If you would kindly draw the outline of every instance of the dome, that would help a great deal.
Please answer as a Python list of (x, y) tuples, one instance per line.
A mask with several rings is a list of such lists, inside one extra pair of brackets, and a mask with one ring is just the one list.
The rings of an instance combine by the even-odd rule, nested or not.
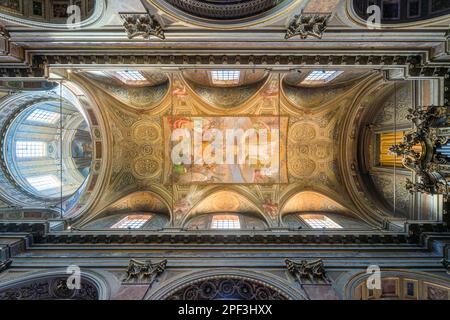
[(60, 99), (49, 94), (41, 99), (23, 107), (11, 120), (5, 133), (4, 150), (4, 157), (9, 175), (16, 186), (29, 195), (40, 198), (54, 200), (68, 197), (75, 193), (83, 184), (89, 174), (92, 160), (93, 147), (89, 127), (83, 115), (72, 102), (65, 98)]
[(195, 0), (166, 0), (166, 2), (180, 10), (197, 17), (219, 20), (232, 20), (250, 17), (263, 13), (272, 9), (284, 1), (282, 0), (209, 0), (205, 1)]

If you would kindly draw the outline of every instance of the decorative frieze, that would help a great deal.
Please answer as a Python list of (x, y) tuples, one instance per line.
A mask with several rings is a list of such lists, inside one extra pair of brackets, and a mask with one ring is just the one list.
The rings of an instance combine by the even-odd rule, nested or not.
[(194, 241), (200, 244), (252, 244), (281, 243), (294, 245), (323, 244), (350, 244), (357, 243), (362, 245), (367, 244), (403, 244), (418, 243), (418, 238), (411, 238), (407, 235), (402, 233), (396, 234), (320, 234), (321, 235), (294, 232), (287, 234), (276, 234), (271, 233), (257, 234), (242, 233), (236, 234), (203, 234), (183, 232), (183, 233), (168, 233), (122, 234), (86, 234), (74, 232), (63, 234), (49, 234), (35, 239), (36, 243), (59, 244), (86, 243), (99, 244), (97, 245), (119, 243), (140, 244), (144, 245), (151, 244), (185, 244)]

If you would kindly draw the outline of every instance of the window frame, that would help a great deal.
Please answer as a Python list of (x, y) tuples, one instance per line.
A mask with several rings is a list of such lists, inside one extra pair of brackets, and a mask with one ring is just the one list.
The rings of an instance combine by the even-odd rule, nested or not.
[(221, 70), (213, 70), (210, 72), (211, 78), (211, 82), (215, 85), (236, 85), (240, 83), (241, 71), (239, 70), (231, 70), (223, 69)]
[[(61, 117), (61, 114), (58, 113), (53, 111), (45, 110), (47, 109), (36, 108), (26, 117), (26, 121), (50, 125), (55, 125)], [(52, 116), (49, 115), (52, 114)]]
[(127, 215), (112, 225), (111, 224), (110, 229), (114, 229), (123, 230), (130, 229), (135, 230), (142, 229), (145, 225), (146, 223), (150, 221), (153, 217), (152, 215)]
[[(209, 229), (214, 230), (241, 230), (242, 228), (241, 220), (239, 215), (235, 214), (214, 214), (211, 219), (210, 225)], [(232, 217), (234, 219), (229, 219)]]
[[(344, 226), (343, 226), (332, 219), (327, 215), (325, 214), (307, 214), (303, 213), (298, 215), (301, 220), (310, 228), (316, 230), (324, 230), (322, 229), (331, 230), (337, 230), (344, 229)], [(323, 223), (324, 226), (320, 226), (314, 227), (314, 222), (319, 221), (322, 219), (312, 218), (307, 218), (307, 216), (315, 216), (320, 217), (318, 216), (324, 217), (326, 222)], [(325, 225), (328, 223), (335, 226), (329, 227)], [(307, 221), (309, 220), (313, 220), (315, 221), (312, 223)]]
[[(47, 157), (48, 153), (47, 152), (47, 142), (42, 141), (24, 140), (17, 140), (14, 147), (14, 153), (16, 158), (19, 159), (38, 159)], [(31, 154), (38, 148), (36, 148), (38, 143), (39, 144), (43, 152), (38, 155)], [(24, 149), (21, 145), (19, 148), (19, 144), (25, 144), (25, 148)], [(31, 145), (31, 153), (28, 147), (26, 146)]]
[[(44, 175), (28, 177), (27, 176), (26, 180), (30, 186), (38, 192), (41, 192), (59, 188), (62, 187), (62, 183), (59, 178), (58, 179), (55, 175), (49, 174), (44, 174)], [(50, 187), (41, 187), (44, 183), (48, 183), (49, 181), (54, 184)], [(37, 186), (35, 185), (38, 184)]]

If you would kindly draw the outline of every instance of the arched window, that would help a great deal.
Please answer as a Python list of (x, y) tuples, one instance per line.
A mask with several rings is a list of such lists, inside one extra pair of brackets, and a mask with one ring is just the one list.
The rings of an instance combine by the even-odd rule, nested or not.
[(324, 215), (316, 214), (307, 214), (303, 215), (299, 215), (311, 228), (316, 229), (342, 229), (343, 227), (328, 217)]

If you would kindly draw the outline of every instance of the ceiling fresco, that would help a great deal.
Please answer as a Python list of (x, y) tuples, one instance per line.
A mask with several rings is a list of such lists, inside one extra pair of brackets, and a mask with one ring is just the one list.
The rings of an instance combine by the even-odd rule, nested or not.
[[(251, 215), (270, 228), (283, 227), (282, 215), (305, 212), (326, 212), (364, 220), (367, 224), (378, 224), (393, 210), (398, 217), (406, 217), (413, 208), (411, 199), (403, 185), (408, 172), (379, 166), (376, 162), (369, 166), (368, 175), (361, 175), (361, 183), (354, 185), (351, 176), (343, 169), (352, 165), (360, 150), (354, 143), (359, 141), (357, 129), (345, 125), (353, 119), (364, 128), (362, 114), (355, 113), (363, 91), (369, 86), (373, 88), (376, 113), (371, 118), (375, 140), (367, 142), (369, 162), (377, 157), (377, 132), (391, 130), (393, 107), (399, 126), (406, 125), (404, 109), (411, 105), (411, 85), (399, 84), (394, 93), (393, 88), (384, 83), (382, 72), (367, 69), (351, 70), (342, 69), (332, 81), (315, 86), (305, 86), (301, 83), (313, 69), (296, 70), (284, 73), (270, 72), (264, 69), (235, 69), (221, 75), (230, 78), (217, 84), (211, 69), (196, 69), (174, 71), (150, 70), (75, 70), (69, 73), (55, 68), (53, 73), (68, 77), (67, 87), (75, 87), (83, 91), (91, 109), (86, 111), (95, 130), (91, 133), (95, 139), (95, 158), (87, 194), (78, 195), (90, 206), (79, 207), (77, 212), (84, 210), (84, 214), (70, 215), (76, 225), (94, 227), (93, 222), (108, 216), (134, 212), (163, 215), (161, 222), (173, 227), (185, 227), (191, 220), (209, 213), (234, 213)], [(188, 157), (182, 152), (178, 154), (190, 163), (176, 163), (173, 157), (180, 146), (188, 146)], [(364, 186), (376, 192), (355, 200), (355, 195)], [(240, 148), (234, 145), (235, 139), (244, 139), (246, 147)], [(230, 130), (242, 130), (243, 136), (228, 135)], [(174, 138), (174, 134), (180, 130), (190, 136)], [(346, 157), (343, 150), (350, 151)]]

